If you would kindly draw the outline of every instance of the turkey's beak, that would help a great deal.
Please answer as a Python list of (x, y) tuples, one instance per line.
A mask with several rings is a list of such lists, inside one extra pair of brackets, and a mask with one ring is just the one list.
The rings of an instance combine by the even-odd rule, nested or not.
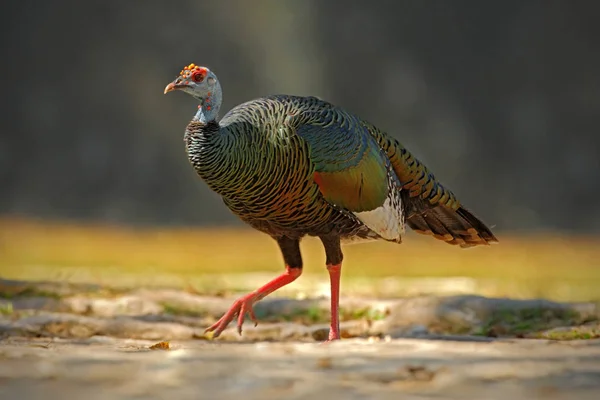
[(187, 87), (189, 86), (189, 82), (186, 81), (179, 78), (177, 78), (166, 86), (164, 90), (164, 94), (166, 94), (169, 92)]
[(166, 86), (164, 90), (164, 94), (168, 94), (167, 93), (172, 91), (178, 89), (178, 85), (176, 85), (175, 81), (173, 81)]

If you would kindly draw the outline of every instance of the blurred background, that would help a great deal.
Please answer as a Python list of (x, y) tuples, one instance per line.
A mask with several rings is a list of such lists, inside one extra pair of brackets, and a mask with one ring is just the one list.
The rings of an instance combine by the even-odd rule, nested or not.
[[(190, 62), (207, 66), (218, 74), (224, 90), (223, 114), (235, 105), (262, 95), (281, 93), (318, 96), (349, 109), (399, 139), (495, 231), (508, 250), (512, 239), (521, 249), (509, 261), (500, 246), (464, 256), (437, 243), (425, 244), (441, 251), (439, 261), (451, 258), (458, 267), (485, 257), (499, 271), (538, 263), (541, 275), (553, 268), (564, 273), (572, 262), (597, 275), (597, 242), (593, 235), (600, 232), (600, 137), (597, 126), (600, 104), (599, 3), (594, 1), (514, 0), (492, 1), (316, 1), (91, 1), (8, 1), (0, 17), (3, 85), (0, 146), (0, 214), (4, 215), (0, 246), (0, 266), (7, 271), (34, 265), (126, 265), (116, 254), (151, 254), (138, 265), (162, 268), (183, 252), (198, 265), (197, 239), (191, 239), (188, 247), (170, 251), (165, 239), (156, 239), (153, 250), (125, 246), (126, 239), (114, 235), (105, 243), (91, 233), (61, 234), (53, 223), (116, 225), (130, 229), (215, 228), (243, 227), (197, 177), (186, 159), (182, 140), (184, 129), (197, 107), (193, 99), (182, 94), (163, 96), (163, 88)], [(419, 255), (407, 246), (378, 245), (353, 252)], [(550, 237), (543, 262), (534, 258), (523, 236), (536, 243)], [(279, 270), (276, 248), (267, 246), (264, 270)], [(233, 261), (216, 257), (212, 262), (224, 266)], [(90, 234), (89, 249), (77, 241)], [(166, 249), (162, 265), (155, 249)]]

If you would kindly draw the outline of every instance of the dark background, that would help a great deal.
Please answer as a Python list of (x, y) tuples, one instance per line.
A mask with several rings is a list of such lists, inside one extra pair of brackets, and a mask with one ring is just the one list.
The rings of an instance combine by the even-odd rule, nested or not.
[(0, 213), (39, 217), (96, 220), (131, 224), (200, 225), (239, 224), (217, 197), (196, 176), (186, 159), (182, 139), (185, 126), (197, 108), (192, 98), (180, 93), (163, 96), (163, 88), (190, 62), (210, 67), (219, 76), (225, 94), (221, 115), (235, 105), (266, 94), (281, 93), (315, 95), (344, 106), (398, 138), (448, 185), (470, 209), (498, 230), (600, 232), (600, 136), (597, 123), (600, 110), (600, 1), (483, 1), (479, 0), (347, 1), (86, 1), (12, 1), (3, 3), (1, 15), (2, 89), (0, 151)]

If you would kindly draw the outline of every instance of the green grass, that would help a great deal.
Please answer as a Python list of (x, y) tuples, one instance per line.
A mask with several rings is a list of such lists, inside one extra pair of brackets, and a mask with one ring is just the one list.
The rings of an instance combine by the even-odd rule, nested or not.
[(31, 287), (24, 287), (21, 289), (16, 291), (12, 291), (0, 290), (0, 299), (11, 299), (17, 297), (45, 297), (58, 299), (62, 297), (57, 293), (45, 290), (41, 290)]
[(14, 311), (13, 306), (11, 302), (0, 302), (0, 316), (10, 316), (14, 314)]
[[(330, 310), (326, 308), (322, 308), (316, 305), (308, 307), (295, 309), (290, 313), (280, 313), (276, 315), (268, 316), (265, 319), (262, 315), (259, 318), (273, 322), (284, 320), (285, 321), (299, 323), (306, 325), (321, 323), (328, 323), (330, 320)], [(380, 320), (386, 317), (382, 311), (368, 308), (352, 309), (346, 309), (341, 306), (339, 310), (340, 316), (340, 321), (345, 321), (366, 319), (371, 320)]]
[(195, 317), (195, 318), (204, 316), (207, 312), (203, 309), (187, 307), (183, 305), (165, 302), (160, 305), (163, 307), (163, 312), (171, 315), (178, 316)]
[(568, 336), (561, 331), (547, 336), (544, 332), (559, 327), (571, 326), (575, 332), (582, 325), (592, 321), (583, 318), (580, 314), (573, 310), (567, 309), (547, 309), (531, 308), (529, 309), (501, 309), (493, 312), (473, 334), (481, 336), (489, 336), (493, 337), (502, 336), (533, 337), (542, 337), (556, 339), (561, 335)]
[(572, 327), (567, 329), (561, 330), (551, 331), (535, 335), (538, 338), (554, 340), (581, 340), (600, 339), (600, 329), (598, 328), (592, 329), (584, 327)]

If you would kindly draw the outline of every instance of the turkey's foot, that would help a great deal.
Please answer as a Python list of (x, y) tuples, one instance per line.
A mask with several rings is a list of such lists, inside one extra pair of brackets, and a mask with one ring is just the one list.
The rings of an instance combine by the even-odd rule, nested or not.
[(339, 326), (335, 327), (334, 329), (333, 325), (330, 329), (329, 334), (329, 336), (326, 342), (330, 342), (334, 341), (342, 339), (341, 338), (339, 328)]
[(339, 329), (335, 329), (332, 325), (329, 332), (328, 339), (327, 339), (319, 343), (323, 345), (336, 341), (341, 340), (341, 337)]
[(249, 315), (250, 319), (254, 322), (255, 326), (259, 323), (258, 322), (253, 309), (253, 304), (259, 300), (260, 300), (259, 294), (255, 292), (246, 295), (236, 300), (226, 313), (215, 323), (206, 329), (205, 332), (214, 332), (213, 337), (215, 338), (219, 336), (222, 332), (236, 316), (238, 317), (237, 326), (238, 333), (242, 335), (242, 326), (246, 315)]
[(214, 324), (205, 330), (205, 332), (214, 332), (213, 338), (218, 337), (231, 321), (237, 316), (238, 320), (237, 327), (241, 336), (243, 323), (246, 313), (257, 326), (258, 322), (254, 313), (253, 308), (254, 303), (255, 303), (276, 290), (292, 282), (300, 276), (302, 272), (302, 267), (292, 267), (286, 266), (286, 271), (263, 286), (255, 291), (242, 297), (235, 301), (228, 311)]

